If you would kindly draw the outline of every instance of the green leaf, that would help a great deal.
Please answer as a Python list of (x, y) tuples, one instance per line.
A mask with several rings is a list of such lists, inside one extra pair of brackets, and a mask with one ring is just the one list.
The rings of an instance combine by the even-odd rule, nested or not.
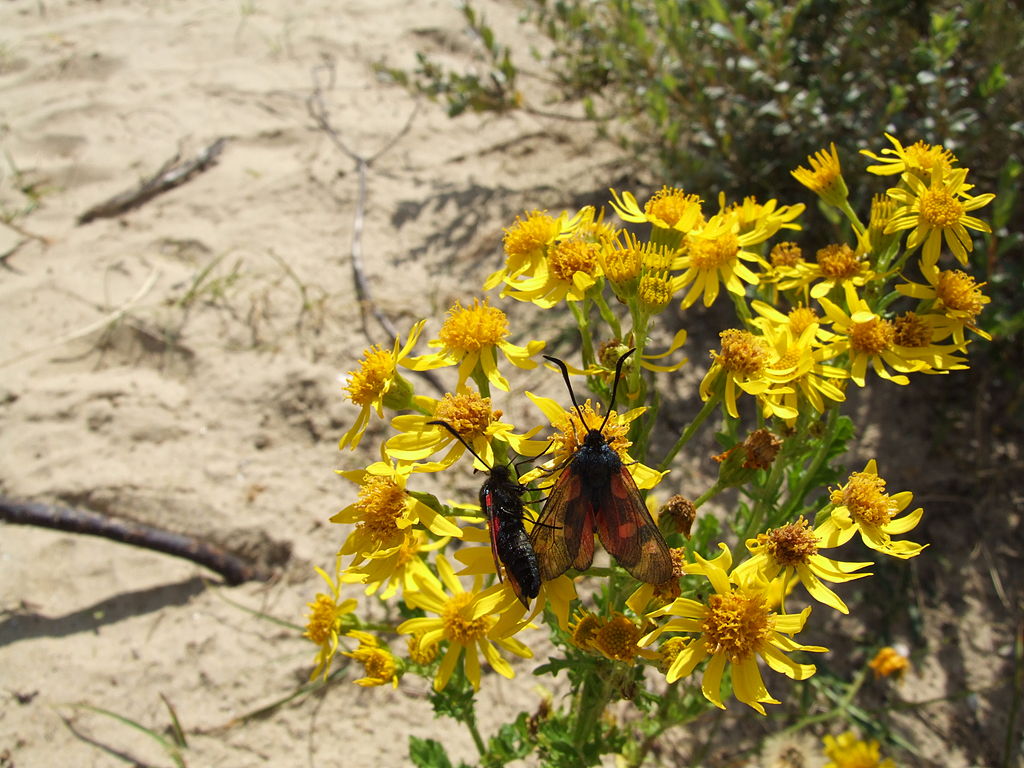
[(409, 745), (409, 753), (412, 763), (419, 768), (453, 768), (444, 747), (441, 743), (433, 739), (422, 739), (415, 736), (410, 736)]

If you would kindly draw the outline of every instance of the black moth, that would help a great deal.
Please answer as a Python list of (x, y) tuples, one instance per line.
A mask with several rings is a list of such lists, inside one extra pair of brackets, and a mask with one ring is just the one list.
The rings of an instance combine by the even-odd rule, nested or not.
[[(523, 524), (523, 506), (522, 497), (528, 488), (514, 480), (508, 466), (490, 466), (488, 479), (482, 484), (479, 493), (480, 505), (487, 519), (492, 553), (498, 578), (502, 580), (502, 569), (518, 598), (528, 609), (530, 600), (538, 596), (541, 582), (537, 558)], [(442, 421), (433, 421), (428, 424), (442, 426), (464, 445), (469, 452), (487, 467), (487, 462), (478, 455), (452, 426)]]

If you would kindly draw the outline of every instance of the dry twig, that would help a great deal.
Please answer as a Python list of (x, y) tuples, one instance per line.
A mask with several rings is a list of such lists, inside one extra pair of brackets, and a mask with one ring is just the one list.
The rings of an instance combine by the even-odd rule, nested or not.
[(157, 173), (145, 180), (135, 188), (119, 194), (86, 210), (76, 219), (79, 226), (98, 218), (113, 217), (139, 206), (160, 194), (182, 184), (197, 174), (211, 167), (216, 161), (228, 140), (222, 136), (208, 146), (193, 158), (184, 162), (180, 162), (180, 156), (176, 155), (164, 164)]

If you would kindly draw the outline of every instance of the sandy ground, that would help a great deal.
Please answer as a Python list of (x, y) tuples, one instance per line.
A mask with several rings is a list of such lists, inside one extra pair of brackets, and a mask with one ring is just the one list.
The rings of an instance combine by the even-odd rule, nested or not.
[[(417, 49), (466, 65), (473, 55), (458, 10), (447, 2), (185, 2), (6, 2), (0, 9), (0, 136), (3, 152), (0, 198), (5, 215), (35, 207), (15, 220), (23, 231), (0, 227), (0, 254), (23, 243), (0, 271), (0, 454), (4, 457), (0, 488), (8, 496), (73, 505), (267, 550), (271, 541), (290, 545), (292, 558), (274, 582), (230, 588), (208, 584), (209, 573), (190, 563), (101, 540), (13, 526), (0, 527), (0, 765), (122, 766), (110, 749), (144, 765), (170, 762), (150, 739), (79, 704), (118, 712), (159, 730), (168, 725), (166, 698), (190, 735), (190, 766), (343, 766), (404, 764), (409, 734), (444, 739), (454, 760), (474, 757), (471, 740), (450, 722), (434, 721), (421, 684), (411, 679), (397, 692), (342, 686), (242, 724), (234, 720), (289, 695), (309, 674), (312, 647), (296, 633), (249, 611), (299, 623), (319, 583), (311, 565), (330, 563), (340, 540), (326, 519), (352, 498), (351, 487), (332, 472), (367, 455), (339, 455), (336, 442), (355, 416), (339, 395), (337, 375), (353, 367), (364, 346), (349, 259), (357, 191), (355, 165), (313, 124), (306, 111), (313, 69), (332, 59), (338, 79), (325, 97), (334, 126), (350, 150), (368, 156), (398, 139), (371, 167), (362, 252), (379, 307), (402, 331), (420, 316), (440, 317), (452, 297), (466, 298), (500, 260), (500, 230), (525, 208), (569, 206), (569, 193), (599, 189), (613, 178), (615, 153), (568, 123), (524, 114), (448, 119), (440, 106), (424, 102), (401, 135), (417, 101), (401, 88), (378, 81), (372, 63), (410, 66)], [(132, 212), (76, 227), (78, 214), (154, 172), (177, 152), (191, 156), (221, 136), (229, 140), (216, 166)], [(536, 682), (526, 673), (509, 685), (485, 686), (480, 709), (484, 730), (534, 703)], [(521, 37), (514, 5), (482, 3), (493, 25)], [(975, 636), (983, 654), (1006, 639)], [(132, 301), (117, 324), (103, 318)]]

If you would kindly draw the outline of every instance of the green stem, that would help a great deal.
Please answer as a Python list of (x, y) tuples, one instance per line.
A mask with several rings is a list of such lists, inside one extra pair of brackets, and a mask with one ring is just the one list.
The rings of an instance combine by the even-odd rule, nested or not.
[(479, 731), (476, 722), (475, 711), (471, 711), (466, 718), (465, 722), (481, 758), (485, 757), (487, 753), (487, 748)]
[(622, 333), (620, 323), (617, 317), (607, 303), (602, 291), (595, 293), (594, 300), (602, 319), (608, 324), (614, 338), (622, 340)]
[(697, 498), (693, 503), (695, 508), (699, 509), (702, 505), (719, 493), (726, 489), (728, 485), (718, 480), (711, 487)]
[(567, 304), (579, 329), (583, 351), (583, 367), (590, 367), (595, 361), (593, 342), (587, 310), (586, 303), (585, 299), (582, 307), (578, 302), (568, 301)]
[(863, 235), (865, 228), (856, 213), (850, 205), (848, 200), (844, 200), (842, 205), (838, 206), (839, 210), (845, 215), (850, 222), (858, 236)]
[(835, 438), (839, 423), (838, 414), (838, 408), (829, 408), (826, 418), (826, 427), (824, 433), (820, 439), (810, 464), (805, 471), (800, 482), (791, 494), (785, 508), (784, 519), (791, 519), (794, 512), (803, 506), (803, 500), (808, 490), (808, 486), (826, 460)]
[(606, 705), (608, 697), (608, 681), (606, 677), (595, 674), (589, 674), (585, 679), (577, 700), (577, 716), (573, 732), (573, 745), (582, 760), (584, 746), (591, 740), (594, 728), (599, 726), (600, 716)]
[(658, 471), (665, 471), (669, 466), (679, 451), (692, 437), (695, 432), (714, 410), (717, 406), (721, 398), (721, 393), (714, 393), (704, 405), (701, 410), (680, 436), (675, 444), (666, 455), (658, 467)]

